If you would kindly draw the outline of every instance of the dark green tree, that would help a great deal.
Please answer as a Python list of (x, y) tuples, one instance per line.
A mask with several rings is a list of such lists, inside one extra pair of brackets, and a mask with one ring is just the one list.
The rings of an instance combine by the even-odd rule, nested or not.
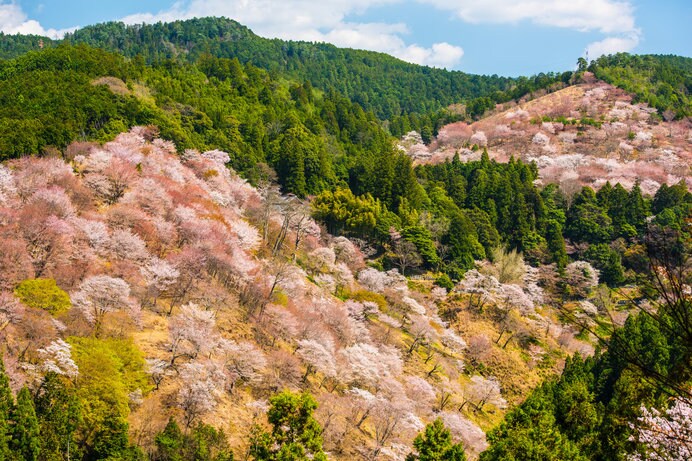
[(163, 431), (157, 434), (155, 439), (156, 451), (155, 459), (161, 461), (182, 461), (182, 450), (184, 443), (184, 438), (181, 429), (175, 420), (171, 417)]
[(228, 445), (227, 437), (223, 431), (206, 424), (198, 424), (185, 438), (185, 461), (233, 461), (233, 454)]
[(68, 450), (75, 459), (79, 454), (78, 446), (74, 442), (74, 434), (81, 421), (81, 407), (74, 388), (65, 378), (54, 373), (48, 373), (44, 378), (34, 398), (34, 403), (40, 430), (41, 452), (41, 459), (48, 461), (61, 461), (66, 458)]
[(14, 408), (14, 400), (9, 383), (9, 378), (6, 373), (3, 359), (0, 354), (0, 461), (4, 461), (9, 459), (10, 451), (9, 443), (11, 438), (10, 429), (10, 416)]
[(600, 271), (600, 281), (611, 286), (616, 286), (620, 284), (624, 281), (624, 269), (621, 262), (621, 257), (618, 252), (605, 243), (590, 245), (584, 254), (584, 258)]
[(10, 446), (13, 453), (25, 461), (37, 461), (39, 457), (41, 442), (39, 436), (39, 425), (31, 395), (27, 387), (23, 387), (17, 395), (17, 402), (11, 416), (13, 422), (12, 431), (12, 438)]
[(603, 208), (594, 203), (586, 202), (588, 203), (575, 204), (569, 211), (567, 217), (567, 222), (566, 235), (576, 241), (591, 243), (601, 243), (609, 241), (613, 233), (612, 220)]
[(555, 417), (555, 404), (553, 396), (554, 383), (546, 383), (537, 389), (518, 407), (510, 412), (500, 426), (488, 433), (490, 448), (481, 454), (480, 461), (585, 461), (589, 459), (580, 454), (577, 446), (564, 434), (560, 430)]
[(454, 444), (450, 432), (444, 425), (441, 419), (437, 418), (433, 423), (427, 425), (424, 432), (417, 435), (413, 442), (413, 446), (417, 453), (408, 455), (406, 461), (466, 461), (465, 452), (461, 443)]
[(264, 431), (260, 428), (255, 428), (251, 440), (250, 454), (256, 461), (305, 461), (309, 460), (326, 461), (326, 456), (322, 449), (322, 429), (313, 416), (313, 412), (317, 407), (317, 402), (309, 393), (297, 394), (285, 391), (270, 398), (270, 407), (267, 416), (272, 428), (271, 432)]

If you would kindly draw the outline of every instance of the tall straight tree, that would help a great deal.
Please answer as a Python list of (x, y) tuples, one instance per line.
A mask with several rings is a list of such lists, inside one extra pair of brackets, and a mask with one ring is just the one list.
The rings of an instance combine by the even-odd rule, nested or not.
[(0, 461), (8, 460), (11, 452), (9, 448), (10, 432), (10, 424), (9, 426), (10, 415), (14, 407), (14, 401), (9, 383), (9, 379), (5, 371), (4, 363), (0, 355)]
[(37, 461), (39, 456), (40, 449), (39, 426), (35, 411), (34, 404), (29, 391), (27, 387), (23, 387), (17, 395), (17, 403), (12, 414), (13, 425), (12, 430), (12, 439), (10, 443), (10, 447), (13, 453), (25, 461)]
[(34, 398), (34, 403), (39, 425), (40, 437), (40, 455), (42, 460), (51, 461), (63, 461), (69, 452), (76, 458), (76, 446), (73, 442), (75, 432), (81, 420), (81, 406), (74, 388), (64, 377), (54, 373), (48, 373), (45, 377), (37, 394)]

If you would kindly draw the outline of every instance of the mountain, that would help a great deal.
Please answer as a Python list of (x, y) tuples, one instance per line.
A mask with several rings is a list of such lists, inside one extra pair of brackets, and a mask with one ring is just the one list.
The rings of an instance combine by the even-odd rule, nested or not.
[[(268, 71), (275, 77), (282, 76), (302, 82), (309, 81), (315, 87), (324, 91), (334, 89), (382, 119), (408, 113), (426, 114), (456, 103), (468, 102), (478, 98), (491, 98), (491, 104), (517, 98), (536, 89), (546, 88), (571, 74), (540, 74), (534, 77), (514, 79), (495, 76), (482, 76), (406, 63), (383, 53), (339, 48), (325, 43), (314, 43), (261, 38), (237, 22), (224, 18), (203, 18), (167, 23), (128, 26), (114, 22), (85, 27), (67, 35), (62, 42), (88, 45), (134, 58), (142, 59), (149, 64), (171, 59), (193, 63), (208, 54), (218, 58), (235, 58), (244, 64), (248, 63)], [(0, 57), (13, 58), (29, 49), (38, 49), (40, 39), (45, 47), (58, 44), (47, 38), (8, 36), (0, 36)], [(478, 99), (474, 104), (473, 114), (480, 113), (488, 107), (488, 101)]]

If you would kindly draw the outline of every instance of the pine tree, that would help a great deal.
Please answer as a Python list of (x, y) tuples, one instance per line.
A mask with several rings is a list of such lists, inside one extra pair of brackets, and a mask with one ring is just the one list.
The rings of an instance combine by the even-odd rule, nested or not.
[(4, 363), (0, 355), (0, 461), (4, 461), (9, 459), (10, 451), (9, 447), (10, 435), (11, 437), (10, 430), (9, 419), (14, 407), (14, 402), (9, 383), (9, 379), (5, 371)]
[(409, 454), (406, 459), (408, 461), (466, 461), (466, 457), (461, 443), (453, 444), (450, 432), (444, 425), (441, 419), (437, 418), (433, 423), (427, 425), (424, 433), (418, 434), (413, 443), (414, 447), (417, 451), (417, 455)]
[(183, 447), (184, 440), (182, 432), (179, 426), (171, 416), (164, 430), (158, 434), (155, 439), (155, 443), (157, 448), (157, 459), (161, 461), (178, 461), (182, 460), (181, 451)]
[(310, 460), (321, 461), (327, 461), (326, 456), (322, 449), (322, 429), (313, 416), (313, 412), (317, 407), (317, 403), (309, 393), (297, 394), (285, 391), (270, 398), (271, 406), (267, 414), (269, 422), (273, 428), (270, 434), (256, 428), (253, 432), (251, 440), (250, 455), (257, 461), (277, 461), (281, 460), (304, 461)]
[(63, 460), (69, 451), (75, 459), (77, 445), (73, 443), (74, 434), (81, 420), (81, 407), (76, 393), (71, 385), (62, 377), (54, 373), (48, 373), (44, 379), (37, 395), (34, 399), (35, 409), (39, 424), (41, 448), (41, 458), (45, 460)]
[(25, 461), (37, 461), (40, 450), (39, 426), (30, 392), (27, 387), (23, 387), (17, 395), (17, 402), (12, 415), (12, 419), (14, 423), (12, 430), (11, 450), (18, 455)]

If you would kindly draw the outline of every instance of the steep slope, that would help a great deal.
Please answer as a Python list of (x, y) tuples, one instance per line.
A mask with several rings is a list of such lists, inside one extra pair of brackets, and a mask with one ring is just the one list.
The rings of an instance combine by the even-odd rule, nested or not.
[(657, 115), (656, 110), (643, 103), (635, 104), (631, 94), (586, 74), (583, 82), (530, 101), (503, 107), (487, 117), (471, 124), (460, 122), (442, 127), (434, 143), (426, 147), (413, 138), (404, 142), (402, 146), (413, 158), (422, 163), (437, 163), (451, 158), (458, 153), (462, 161), (480, 158), (480, 151), (472, 147), (487, 148), (490, 157), (505, 162), (510, 156), (537, 163), (541, 179), (546, 183), (558, 182), (568, 192), (578, 191), (581, 186), (586, 185), (599, 189), (605, 182), (620, 183), (629, 188), (637, 179), (648, 194), (653, 194), (662, 183), (673, 184), (683, 180), (692, 183), (689, 166), (692, 162), (692, 126), (687, 118), (677, 121), (662, 121)]
[[(349, 240), (322, 233), (302, 202), (278, 195), (274, 189), (255, 190), (224, 165), (230, 157), (221, 151), (187, 151), (179, 157), (173, 144), (153, 137), (151, 129), (137, 128), (100, 147), (84, 146), (69, 160), (25, 157), (0, 166), (0, 334), (12, 387), (39, 385), (48, 371), (63, 377), (68, 389), (74, 389), (88, 413), (74, 434), (74, 443), (85, 456), (117, 455), (125, 446), (114, 444), (106, 454), (95, 433), (121, 440), (128, 420), (130, 436), (146, 451), (155, 453), (154, 438), (171, 415), (188, 428), (202, 421), (224, 429), (237, 456), (245, 453), (252, 424), (262, 422), (266, 398), (284, 388), (312, 391), (321, 403), (317, 415), (325, 429), (324, 440), (334, 460), (381, 453), (381, 458), (402, 459), (424, 422), (440, 416), (473, 458), (485, 445), (482, 428), (492, 427), (508, 404), (520, 401), (534, 383), (556, 372), (564, 350), (590, 350), (557, 316), (537, 284), (544, 277), (520, 264), (511, 279), (493, 277), (493, 266), (471, 273), (452, 293), (427, 281), (409, 282), (395, 271), (385, 272), (365, 267), (361, 251)], [(46, 288), (34, 279), (54, 280), (51, 290), (71, 295), (59, 308), (41, 295)]]
[(267, 179), (267, 164), (275, 170), (284, 191), (303, 196), (341, 185), (348, 185), (357, 194), (370, 193), (388, 206), (396, 207), (399, 199), (392, 191), (393, 185), (385, 186), (379, 180), (384, 176), (394, 176), (394, 171), (410, 172), (410, 161), (393, 150), (391, 139), (373, 116), (334, 92), (318, 95), (312, 88), (271, 79), (267, 73), (252, 66), (243, 66), (233, 61), (211, 58), (201, 67), (182, 64), (145, 67), (104, 51), (81, 45), (77, 47), (65, 46), (33, 52), (0, 65), (0, 159), (62, 151), (73, 141), (109, 141), (118, 133), (135, 125), (156, 125), (165, 138), (174, 140), (179, 148), (222, 149), (230, 153), (232, 166), (252, 180)]
[(619, 53), (614, 55), (601, 57), (590, 64), (589, 68), (598, 78), (627, 91), (633, 94), (636, 102), (643, 102), (657, 109), (662, 116), (666, 119), (689, 117), (692, 113), (692, 58), (668, 55), (643, 55), (639, 56)]

